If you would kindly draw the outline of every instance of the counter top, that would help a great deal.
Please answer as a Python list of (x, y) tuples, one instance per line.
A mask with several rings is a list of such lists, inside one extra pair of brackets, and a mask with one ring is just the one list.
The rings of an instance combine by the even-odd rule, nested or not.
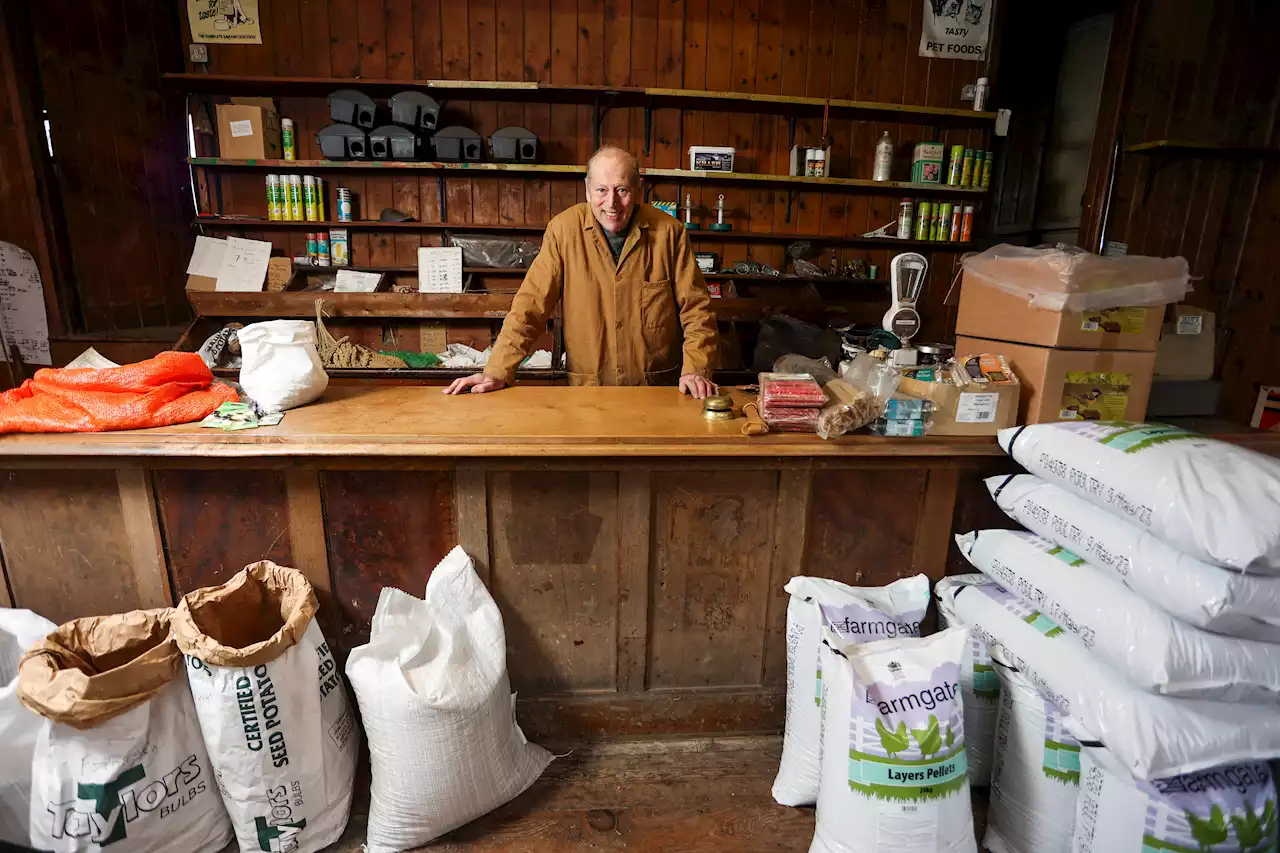
[[(439, 388), (407, 386), (334, 386), (316, 403), (288, 412), (279, 426), (227, 432), (190, 425), (124, 432), (0, 436), (0, 457), (269, 457), (292, 456), (454, 457), (608, 457), (612, 456), (811, 457), (883, 456), (914, 457), (1003, 455), (993, 438), (889, 438), (858, 434), (826, 442), (813, 435), (781, 433), (747, 437), (740, 433), (744, 420), (708, 421), (701, 416), (701, 403), (670, 388), (515, 387), (483, 395), (445, 396)], [(1280, 444), (1280, 436), (1212, 421), (1189, 426), (1242, 443)]]

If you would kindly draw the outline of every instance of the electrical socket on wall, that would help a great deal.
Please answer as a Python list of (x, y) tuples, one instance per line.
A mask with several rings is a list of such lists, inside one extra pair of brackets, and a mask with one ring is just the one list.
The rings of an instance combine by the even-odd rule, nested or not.
[(189, 45), (189, 50), (190, 62), (198, 64), (206, 64), (209, 62), (207, 45), (193, 43)]

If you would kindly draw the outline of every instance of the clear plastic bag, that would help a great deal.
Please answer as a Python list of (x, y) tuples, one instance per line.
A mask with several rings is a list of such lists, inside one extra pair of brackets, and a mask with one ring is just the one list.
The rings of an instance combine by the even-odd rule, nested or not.
[(865, 355), (843, 364), (840, 378), (833, 378), (824, 385), (830, 401), (823, 407), (818, 421), (817, 434), (824, 439), (833, 438), (861, 428), (882, 417), (900, 381), (900, 372), (884, 361)]
[(1074, 246), (1059, 244), (1025, 247), (1001, 244), (982, 252), (966, 257), (963, 262), (965, 276), (1012, 294), (1027, 298), (1032, 307), (1062, 312), (1079, 312), (1126, 306), (1150, 306), (1180, 301), (1192, 289), (1187, 261), (1183, 257), (1159, 258), (1134, 255), (1103, 257)]
[(463, 248), (463, 265), (471, 267), (510, 268), (526, 268), (531, 265), (538, 252), (540, 247), (536, 244), (525, 241), (476, 235), (454, 235), (451, 239), (453, 246)]

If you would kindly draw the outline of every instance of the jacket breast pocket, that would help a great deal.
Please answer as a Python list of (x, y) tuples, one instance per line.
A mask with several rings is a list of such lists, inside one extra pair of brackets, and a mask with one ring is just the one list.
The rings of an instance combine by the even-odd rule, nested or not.
[(671, 281), (665, 280), (644, 282), (641, 292), (641, 314), (645, 329), (667, 331), (674, 327), (676, 320), (676, 306)]

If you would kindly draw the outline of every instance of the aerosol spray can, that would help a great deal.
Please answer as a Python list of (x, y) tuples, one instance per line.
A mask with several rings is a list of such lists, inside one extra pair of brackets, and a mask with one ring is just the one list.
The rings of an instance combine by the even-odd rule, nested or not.
[(336, 194), (337, 221), (342, 222), (351, 222), (353, 217), (353, 201), (350, 189), (343, 187), (337, 187)]
[(974, 99), (974, 111), (986, 111), (990, 92), (990, 87), (989, 78), (985, 77), (979, 77), (975, 86)]
[(916, 203), (916, 216), (915, 239), (920, 241), (929, 240), (930, 223), (929, 225), (932, 212), (932, 204), (926, 200), (921, 200)]
[(314, 177), (318, 220), (323, 221), (327, 220), (326, 213), (324, 182), (322, 178), (318, 177)]
[(346, 266), (350, 264), (348, 234), (347, 229), (330, 229), (329, 234), (329, 246), (332, 266)]
[(981, 179), (979, 183), (981, 188), (989, 188), (991, 179), (993, 155), (993, 151), (988, 150), (985, 153), (981, 175)]
[(949, 163), (947, 184), (950, 186), (959, 186), (961, 180), (965, 146), (958, 144), (951, 146), (950, 162)]
[(317, 241), (317, 261), (319, 266), (328, 268), (331, 264), (329, 236), (328, 232), (321, 231), (316, 233)]
[(268, 218), (272, 221), (284, 220), (281, 186), (281, 176), (277, 174), (268, 174), (266, 178), (266, 182), (268, 209)]
[(959, 242), (961, 238), (963, 213), (961, 205), (957, 204), (954, 208), (950, 225), (949, 242)]
[(316, 233), (309, 231), (306, 235), (306, 249), (308, 257), (314, 259), (318, 259), (318, 237)]
[(296, 160), (296, 151), (294, 123), (291, 119), (285, 118), (281, 120), (282, 143), (284, 160), (288, 161), (292, 161)]
[(315, 177), (308, 175), (303, 177), (303, 196), (305, 220), (310, 222), (319, 221)]
[(286, 218), (293, 221), (304, 221), (301, 177), (297, 175), (290, 175), (288, 179), (288, 201), (289, 213)]
[(891, 177), (891, 171), (893, 155), (893, 144), (890, 134), (886, 131), (876, 145), (873, 175), (873, 181), (889, 181)]
[(971, 205), (965, 205), (963, 212), (963, 216), (961, 226), (961, 233), (960, 237), (961, 241), (966, 243), (972, 241), (972, 234), (974, 215), (974, 207)]
[(897, 239), (910, 239), (913, 233), (914, 215), (914, 203), (912, 199), (908, 198), (904, 198), (900, 203), (900, 208), (897, 229)]
[(949, 239), (950, 227), (953, 211), (953, 204), (949, 202), (944, 202), (938, 205), (938, 222), (937, 235), (934, 239), (941, 241), (946, 241)]
[(966, 148), (964, 154), (961, 177), (959, 186), (963, 188), (971, 188), (972, 182), (974, 159), (974, 150)]

